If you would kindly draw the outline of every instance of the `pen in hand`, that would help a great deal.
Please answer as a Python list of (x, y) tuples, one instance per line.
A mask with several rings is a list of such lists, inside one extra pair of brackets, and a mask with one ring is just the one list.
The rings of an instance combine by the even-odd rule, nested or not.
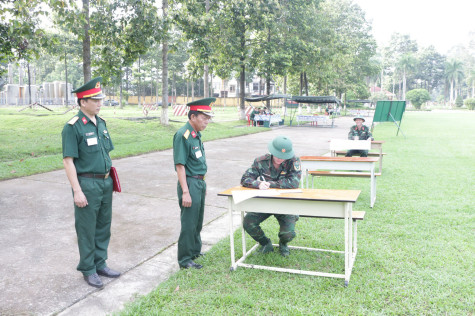
[(259, 184), (259, 189), (263, 190), (271, 188), (270, 187), (270, 183), (265, 181), (264, 177), (261, 175), (260, 174), (259, 179), (261, 182)]

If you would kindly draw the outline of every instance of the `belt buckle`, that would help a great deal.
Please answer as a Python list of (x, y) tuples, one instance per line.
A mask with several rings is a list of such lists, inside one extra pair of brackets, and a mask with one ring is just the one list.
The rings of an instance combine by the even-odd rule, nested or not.
[(106, 175), (105, 173), (104, 179), (107, 179), (109, 176), (109, 171)]

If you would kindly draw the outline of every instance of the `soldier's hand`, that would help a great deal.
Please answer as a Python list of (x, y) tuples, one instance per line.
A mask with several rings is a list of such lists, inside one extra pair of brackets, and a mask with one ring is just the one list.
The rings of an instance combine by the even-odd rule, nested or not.
[(74, 192), (74, 201), (75, 205), (81, 208), (86, 207), (88, 204), (87, 199), (83, 192), (81, 191), (79, 192)]
[(192, 201), (191, 196), (189, 192), (184, 192), (182, 196), (182, 206), (185, 207), (191, 207), (192, 203)]
[(261, 181), (259, 184), (259, 189), (261, 190), (265, 190), (270, 188), (270, 183), (265, 181)]

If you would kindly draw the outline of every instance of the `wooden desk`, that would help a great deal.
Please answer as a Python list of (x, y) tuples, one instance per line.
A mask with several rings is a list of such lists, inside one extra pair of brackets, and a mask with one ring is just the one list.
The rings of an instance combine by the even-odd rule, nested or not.
[[(375, 140), (370, 142), (372, 143), (371, 144), (369, 150), (377, 150), (377, 154), (379, 156), (379, 168), (378, 170), (379, 174), (382, 174), (382, 166), (383, 158), (384, 154), (382, 150), (382, 144), (386, 142), (385, 141), (379, 140), (380, 141)], [(351, 146), (351, 141), (349, 141), (346, 146), (345, 146), (338, 148), (330, 148), (332, 157), (335, 157), (339, 155), (345, 155), (347, 151), (347, 150), (354, 149), (361, 149), (359, 148), (353, 148), (356, 146)], [(372, 154), (376, 154), (376, 153), (372, 152), (374, 153), (369, 152), (367, 156), (372, 156)]]
[[(230, 229), (231, 271), (235, 270), (239, 266), (243, 267), (318, 276), (341, 278), (345, 279), (345, 285), (348, 285), (357, 252), (357, 226), (352, 207), (360, 194), (360, 190), (334, 190), (312, 189), (303, 189), (301, 193), (283, 193), (279, 195), (262, 197), (257, 196), (248, 199), (237, 204), (234, 203), (232, 192), (238, 190), (258, 190), (237, 186), (217, 194), (220, 196), (224, 196), (228, 197), (229, 205), (228, 210), (230, 218)], [(245, 232), (242, 224), (245, 212), (254, 212), (278, 214), (287, 214), (298, 215), (321, 218), (339, 218), (344, 219), (345, 247), (345, 251), (328, 250), (293, 246), (289, 246), (289, 248), (298, 249), (303, 249), (313, 251), (327, 251), (345, 254), (345, 274), (328, 273), (315, 271), (310, 271), (246, 264), (243, 261), (260, 245), (257, 243), (248, 251), (246, 247)], [(236, 261), (235, 259), (233, 229), (233, 211), (241, 213), (242, 248), (243, 256)], [(358, 219), (363, 219), (365, 212), (360, 212)]]
[[(308, 179), (309, 171), (328, 170), (334, 171), (335, 170), (353, 170), (370, 172), (365, 174), (363, 173), (356, 175), (361, 176), (366, 176), (370, 177), (370, 206), (373, 207), (376, 199), (376, 186), (375, 165), (379, 158), (371, 157), (338, 157), (316, 156), (302, 156), (300, 158), (302, 169), (302, 177), (301, 182), (303, 188), (303, 181), (306, 180), (306, 188), (308, 188)], [(355, 176), (353, 173), (327, 173), (319, 174), (325, 176)], [(313, 179), (312, 184), (313, 186)]]

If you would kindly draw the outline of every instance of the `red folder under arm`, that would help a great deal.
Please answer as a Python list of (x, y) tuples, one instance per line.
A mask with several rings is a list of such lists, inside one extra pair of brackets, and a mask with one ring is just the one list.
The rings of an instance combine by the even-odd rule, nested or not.
[(110, 172), (110, 176), (112, 177), (113, 183), (113, 191), (116, 192), (121, 192), (121, 187), (118, 175), (116, 170), (115, 167), (111, 167)]

